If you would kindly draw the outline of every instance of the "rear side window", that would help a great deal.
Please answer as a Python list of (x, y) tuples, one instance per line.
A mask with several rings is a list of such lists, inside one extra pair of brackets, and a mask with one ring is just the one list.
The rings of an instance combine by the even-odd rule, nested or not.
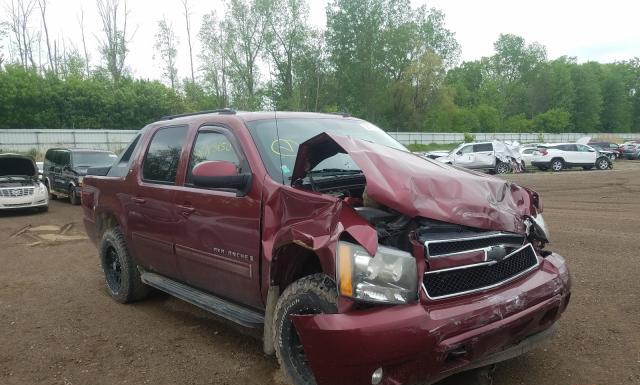
[(490, 143), (482, 143), (480, 144), (476, 144), (473, 146), (474, 150), (474, 152), (488, 152), (493, 151), (492, 144)]
[(145, 181), (166, 184), (175, 184), (176, 176), (179, 163), (180, 157), (187, 132), (187, 127), (186, 126), (174, 127), (162, 128), (155, 133), (150, 144), (146, 155), (143, 161), (142, 172), (142, 176)]

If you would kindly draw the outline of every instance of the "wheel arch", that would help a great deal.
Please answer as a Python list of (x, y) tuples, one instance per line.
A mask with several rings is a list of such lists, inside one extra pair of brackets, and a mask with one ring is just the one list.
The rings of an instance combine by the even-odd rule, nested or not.
[(303, 277), (318, 273), (326, 273), (331, 269), (327, 266), (323, 266), (321, 258), (316, 252), (300, 242), (294, 241), (281, 246), (274, 251), (270, 271), (270, 286), (278, 286), (281, 292), (292, 283)]

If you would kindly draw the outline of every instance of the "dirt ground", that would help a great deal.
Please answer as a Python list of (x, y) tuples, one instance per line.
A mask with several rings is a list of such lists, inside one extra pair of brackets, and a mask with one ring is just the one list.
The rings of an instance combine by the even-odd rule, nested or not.
[[(252, 333), (166, 295), (156, 294), (149, 300), (133, 305), (120, 305), (111, 300), (105, 290), (95, 248), (84, 236), (80, 208), (65, 201), (52, 201), (48, 213), (0, 213), (0, 384), (277, 384), (281, 380), (276, 359), (262, 355), (259, 333)], [(530, 384), (545, 385), (640, 384), (640, 211), (640, 162), (619, 161), (612, 171), (575, 171), (513, 175), (509, 179), (533, 188), (541, 194), (552, 239), (551, 248), (567, 257), (573, 278), (572, 304), (559, 322), (557, 337), (534, 351), (498, 366), (494, 375), (494, 385)], [(446, 385), (470, 385), (462, 375), (446, 380)]]

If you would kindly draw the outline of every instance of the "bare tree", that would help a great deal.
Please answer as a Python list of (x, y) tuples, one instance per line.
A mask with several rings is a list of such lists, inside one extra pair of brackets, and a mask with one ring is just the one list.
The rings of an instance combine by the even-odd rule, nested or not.
[(204, 16), (199, 34), (199, 38), (202, 45), (202, 51), (199, 57), (202, 63), (201, 69), (203, 72), (205, 85), (212, 90), (215, 95), (219, 105), (223, 106), (227, 106), (229, 101), (228, 94), (227, 80), (228, 72), (228, 63), (223, 46), (225, 38), (221, 24), (214, 11)]
[[(128, 51), (128, 45), (132, 37), (127, 36), (127, 24), (129, 13), (126, 0), (124, 2), (124, 9), (122, 13), (119, 10), (120, 0), (97, 0), (97, 6), (102, 26), (103, 38), (99, 40), (101, 53), (105, 62), (108, 71), (115, 82), (119, 81), (123, 74), (124, 70), (124, 64)], [(122, 17), (122, 22), (118, 19)]]
[(1, 22), (0, 25), (0, 68), (1, 68), (5, 60), (4, 53), (4, 40), (8, 35), (8, 23), (4, 22)]
[(32, 45), (35, 37), (29, 27), (29, 20), (36, 4), (36, 0), (11, 0), (11, 3), (7, 2), (5, 7), (9, 15), (9, 26), (18, 48), (18, 52), (20, 59), (20, 64), (26, 69), (30, 64), (32, 68), (36, 68), (36, 64), (33, 55)]
[(172, 89), (176, 90), (177, 76), (176, 60), (178, 40), (174, 32), (172, 25), (164, 19), (158, 22), (158, 30), (155, 36), (156, 42), (154, 46), (159, 55), (162, 62), (163, 74), (169, 81)]
[(188, 7), (188, 0), (181, 0), (183, 5), (186, 25), (187, 35), (187, 39), (189, 50), (190, 63), (191, 77), (192, 83), (195, 83), (194, 69), (193, 60), (192, 43), (191, 38), (190, 13)]
[(81, 7), (79, 22), (80, 27), (81, 31), (82, 45), (83, 43), (84, 60), (86, 69), (86, 76), (90, 75), (89, 61), (89, 57), (85, 38), (84, 21), (84, 11)]
[(232, 87), (234, 92), (234, 103), (243, 108), (254, 109), (259, 108), (260, 102), (257, 92), (257, 88), (259, 77), (259, 70), (257, 64), (258, 57), (263, 52), (265, 44), (266, 13), (263, 7), (265, 3), (256, 1), (240, 0), (229, 0), (227, 4), (228, 11), (222, 24), (224, 31), (224, 51), (229, 63)]
[(57, 68), (54, 68), (54, 63), (51, 48), (49, 35), (47, 23), (46, 18), (46, 14), (47, 0), (38, 0), (38, 4), (39, 6), (42, 19), (42, 23), (45, 35), (45, 40), (47, 48), (48, 57), (49, 63), (49, 69), (57, 73)]

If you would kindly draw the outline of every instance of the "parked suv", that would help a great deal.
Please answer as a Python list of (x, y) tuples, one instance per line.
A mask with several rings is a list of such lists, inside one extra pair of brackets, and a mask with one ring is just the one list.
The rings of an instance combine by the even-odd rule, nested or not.
[(24, 155), (6, 153), (8, 154), (0, 154), (0, 210), (11, 209), (33, 208), (45, 212), (48, 208), (48, 202), (47, 191), (44, 185), (38, 180), (38, 169), (33, 159)]
[(60, 196), (64, 196), (69, 197), (70, 202), (75, 205), (80, 203), (80, 191), (84, 177), (89, 167), (94, 167), (109, 166), (115, 161), (117, 157), (113, 152), (100, 150), (84, 149), (52, 148), (47, 151), (45, 155), (43, 167), (43, 179), (52, 200)]
[(557, 172), (567, 168), (576, 167), (581, 167), (587, 171), (595, 167), (600, 170), (605, 170), (611, 168), (613, 164), (608, 155), (601, 153), (595, 149), (587, 145), (578, 143), (557, 143), (559, 144), (541, 145), (538, 147), (538, 151), (534, 153), (531, 163), (531, 165), (544, 171), (550, 169)]
[(570, 279), (564, 258), (546, 249), (548, 230), (543, 219), (540, 197), (533, 191), (501, 179), (469, 172), (417, 156), (372, 124), (352, 117), (305, 113), (241, 113), (225, 110), (212, 113), (170, 117), (145, 127), (111, 167), (90, 169), (81, 192), (86, 231), (97, 246), (108, 292), (116, 301), (124, 303), (142, 300), (152, 286), (247, 327), (263, 328), (263, 351), (276, 354), (284, 374), (292, 384), (403, 384), (418, 376), (432, 382), (456, 372), (487, 365), (515, 357), (552, 334), (552, 327), (569, 303)]
[(498, 141), (490, 142), (466, 143), (461, 144), (453, 150), (447, 155), (436, 159), (444, 163), (471, 169), (487, 170), (499, 174), (507, 173), (515, 169), (519, 171), (522, 166), (521, 156), (517, 150), (511, 150), (505, 143)]

